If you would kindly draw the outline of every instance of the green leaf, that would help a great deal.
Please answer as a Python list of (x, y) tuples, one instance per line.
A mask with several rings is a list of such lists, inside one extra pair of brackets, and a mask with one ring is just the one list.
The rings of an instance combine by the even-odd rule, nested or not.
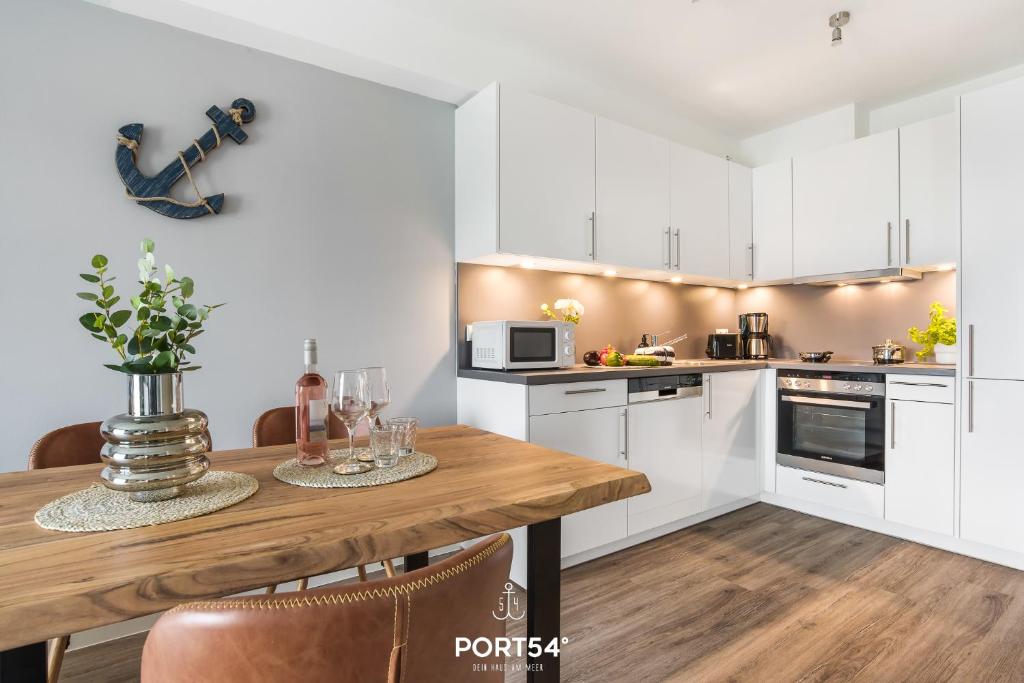
[(120, 300), (120, 296), (114, 296), (106, 301), (106, 308), (110, 308), (116, 305)]
[(180, 368), (181, 373), (182, 372), (186, 372), (193, 371), (201, 369), (201, 366), (192, 366), (188, 367)]
[(122, 327), (131, 317), (133, 312), (123, 309), (111, 313), (110, 320), (114, 327)]
[(177, 309), (184, 305), (184, 300), (180, 297), (176, 296), (172, 296), (172, 304), (176, 310)]
[(128, 337), (124, 334), (119, 334), (114, 342), (118, 346), (123, 346), (128, 342)]
[(189, 277), (182, 277), (180, 283), (182, 296), (185, 298), (190, 298), (194, 293), (194, 281)]
[(152, 363), (153, 367), (159, 369), (172, 367), (175, 360), (174, 355), (169, 351), (164, 350), (155, 356)]
[(133, 372), (124, 365), (104, 364), (104, 366), (110, 369), (120, 372), (124, 373), (128, 373)]
[(188, 353), (195, 355), (196, 351), (192, 345), (185, 343), (179, 345), (181, 349)]
[(148, 238), (144, 238), (141, 242), (140, 248), (143, 253), (149, 253), (153, 252), (155, 248), (155, 244), (153, 240)]
[(91, 336), (96, 339), (101, 341), (106, 342), (108, 341), (107, 337), (104, 336), (99, 334), (93, 333), (91, 333)]
[(141, 321), (149, 318), (150, 312), (147, 307), (144, 306), (138, 309), (137, 316), (137, 320)]
[(95, 301), (99, 298), (96, 294), (87, 292), (78, 292), (77, 295), (80, 298), (89, 301)]
[(93, 256), (91, 260), (91, 264), (93, 267), (98, 269), (103, 268), (109, 263), (107, 257), (101, 254), (98, 254)]
[(168, 285), (173, 282), (175, 278), (175, 274), (173, 269), (170, 264), (165, 264), (165, 280)]
[(171, 318), (162, 315), (154, 318), (151, 322), (151, 327), (155, 330), (163, 332), (171, 329), (173, 324)]
[(151, 363), (151, 359), (147, 358), (124, 362), (125, 371), (130, 373), (139, 374), (151, 374), (155, 371)]
[(127, 341), (126, 350), (129, 355), (135, 356), (139, 355), (140, 351), (139, 342), (137, 338), (133, 336), (132, 338)]
[(106, 335), (111, 339), (115, 339), (117, 335), (117, 331), (113, 326), (108, 323), (103, 325), (103, 330)]
[(161, 284), (158, 282), (150, 281), (145, 284), (145, 288), (149, 291), (155, 293), (162, 291)]
[(84, 280), (91, 283), (97, 283), (102, 279), (95, 275), (89, 274), (80, 274), (80, 277)]
[(114, 287), (110, 285), (106, 285), (102, 287), (103, 297), (108, 298), (114, 295)]
[(90, 312), (85, 314), (78, 319), (82, 326), (91, 332), (95, 330), (102, 329), (102, 318), (104, 317), (97, 313)]
[(177, 311), (179, 315), (191, 321), (195, 320), (200, 315), (197, 307), (190, 303), (188, 304), (184, 304), (178, 307)]

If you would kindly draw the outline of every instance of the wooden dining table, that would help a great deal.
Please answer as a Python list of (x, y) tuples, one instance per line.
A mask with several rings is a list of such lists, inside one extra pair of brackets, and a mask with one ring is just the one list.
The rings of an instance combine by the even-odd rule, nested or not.
[[(420, 430), (418, 450), (437, 456), (438, 468), (425, 476), (384, 486), (324, 489), (296, 487), (274, 479), (273, 467), (295, 454), (295, 445), (211, 452), (212, 469), (247, 473), (258, 479), (260, 488), (249, 500), (199, 518), (120, 531), (69, 533), (44, 530), (34, 523), (34, 513), (49, 501), (97, 482), (100, 464), (0, 474), (0, 680), (45, 681), (45, 640), (159, 612), (184, 602), (222, 596), (397, 557), (406, 557), (405, 572), (427, 565), (428, 551), (509, 529), (527, 526), (527, 636), (545, 643), (560, 636), (560, 517), (650, 491), (644, 474), (467, 427), (458, 425)], [(549, 652), (528, 660), (529, 681), (557, 681), (560, 661)]]

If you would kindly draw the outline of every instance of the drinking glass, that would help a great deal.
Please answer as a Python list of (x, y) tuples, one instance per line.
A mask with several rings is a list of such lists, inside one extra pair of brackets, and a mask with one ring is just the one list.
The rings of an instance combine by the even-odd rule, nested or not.
[(378, 468), (387, 468), (395, 466), (399, 459), (397, 438), (401, 430), (397, 425), (388, 424), (380, 426), (370, 425), (370, 447), (373, 455), (374, 463)]
[[(377, 423), (377, 416), (391, 403), (390, 388), (385, 369), (381, 367), (369, 367), (364, 369), (367, 379), (369, 406), (367, 414), (368, 427), (372, 429)], [(356, 450), (356, 456), (358, 460), (366, 462), (374, 461), (373, 452), (368, 448), (361, 448)]]
[(412, 455), (415, 451), (418, 423), (418, 419), (413, 417), (397, 417), (389, 420), (387, 424), (399, 427), (398, 442), (398, 452), (400, 456), (407, 456)]
[(365, 370), (343, 370), (335, 373), (331, 396), (331, 411), (345, 424), (348, 433), (349, 451), (347, 459), (334, 468), (338, 474), (356, 474), (368, 471), (372, 466), (357, 461), (354, 446), (354, 436), (357, 425), (368, 413), (370, 403), (368, 395), (367, 378)]

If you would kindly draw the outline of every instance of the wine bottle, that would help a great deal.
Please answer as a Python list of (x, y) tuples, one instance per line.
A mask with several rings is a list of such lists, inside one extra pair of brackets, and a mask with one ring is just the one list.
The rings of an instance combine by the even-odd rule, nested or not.
[(305, 372), (296, 383), (295, 400), (297, 456), (299, 464), (307, 466), (323, 465), (327, 461), (329, 452), (328, 441), (328, 389), (326, 380), (317, 371), (317, 343), (315, 339), (305, 339), (304, 344)]

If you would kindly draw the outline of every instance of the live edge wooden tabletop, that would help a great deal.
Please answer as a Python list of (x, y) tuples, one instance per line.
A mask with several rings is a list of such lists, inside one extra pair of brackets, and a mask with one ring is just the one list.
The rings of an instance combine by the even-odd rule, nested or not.
[(260, 489), (253, 497), (232, 507), (194, 519), (138, 529), (87, 533), (61, 533), (38, 528), (33, 514), (47, 502), (98, 481), (98, 464), (0, 475), (0, 650), (164, 610), (184, 601), (222, 595), (422, 551), (557, 517), (650, 491), (645, 475), (463, 426), (421, 429), (418, 448), (437, 457), (439, 467), (429, 475), (389, 485), (356, 489), (314, 489), (287, 485), (272, 478), (273, 466), (295, 453), (295, 445), (210, 453), (213, 468), (248, 473), (259, 479)]

